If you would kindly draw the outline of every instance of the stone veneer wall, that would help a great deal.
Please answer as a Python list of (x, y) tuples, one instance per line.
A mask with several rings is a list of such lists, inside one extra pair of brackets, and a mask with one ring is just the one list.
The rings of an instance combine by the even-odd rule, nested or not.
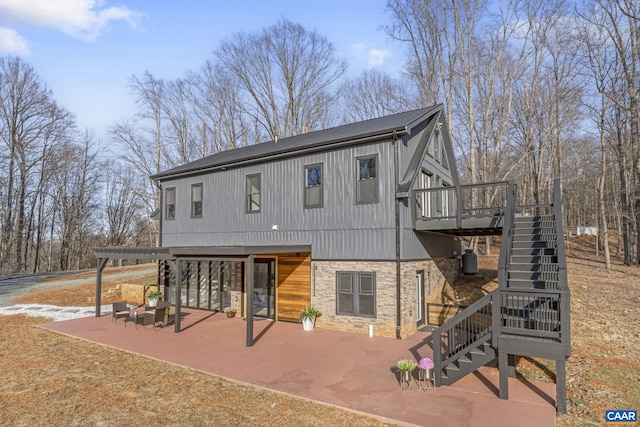
[(426, 302), (429, 301), (429, 297), (441, 291), (446, 283), (452, 283), (460, 272), (460, 262), (459, 258), (442, 258), (444, 259), (413, 261), (406, 261), (401, 263), (401, 303), (403, 308), (401, 311), (402, 315), (401, 322), (401, 337), (404, 338), (409, 336), (416, 332), (417, 328), (417, 311), (416, 274), (421, 271), (424, 271), (425, 303), (423, 310), (424, 315), (426, 318)]
[[(367, 334), (369, 333), (369, 325), (373, 325), (374, 335), (381, 336), (395, 337), (395, 315), (396, 311), (395, 284), (395, 262), (357, 261), (312, 261), (312, 282), (311, 303), (323, 314), (315, 320), (318, 327)], [(376, 272), (376, 318), (336, 315), (336, 274), (339, 271)]]
[[(396, 262), (358, 261), (312, 261), (312, 286), (311, 303), (323, 314), (315, 320), (317, 327), (369, 334), (369, 325), (373, 325), (374, 335), (396, 338)], [(453, 280), (459, 272), (459, 258), (401, 262), (401, 338), (407, 337), (416, 332), (416, 272), (425, 271), (425, 297), (441, 288), (445, 283)], [(336, 315), (336, 274), (339, 271), (376, 272), (376, 318)]]
[[(134, 284), (121, 284), (120, 287), (122, 300), (132, 303), (143, 304), (147, 302), (146, 295), (151, 291), (157, 291), (159, 286), (149, 286)], [(162, 289), (159, 290), (162, 292)]]

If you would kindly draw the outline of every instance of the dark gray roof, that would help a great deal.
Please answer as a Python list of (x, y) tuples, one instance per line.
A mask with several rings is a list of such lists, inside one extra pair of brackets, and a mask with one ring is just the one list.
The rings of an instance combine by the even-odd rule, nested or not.
[(198, 173), (213, 168), (232, 167), (239, 164), (253, 163), (266, 160), (271, 157), (287, 157), (295, 155), (304, 150), (350, 141), (357, 142), (362, 139), (371, 140), (378, 138), (387, 138), (394, 133), (400, 135), (409, 131), (414, 126), (431, 116), (442, 108), (441, 104), (434, 106), (340, 126), (281, 139), (238, 148), (216, 153), (203, 158), (154, 175), (152, 179), (159, 179), (173, 177), (179, 175)]

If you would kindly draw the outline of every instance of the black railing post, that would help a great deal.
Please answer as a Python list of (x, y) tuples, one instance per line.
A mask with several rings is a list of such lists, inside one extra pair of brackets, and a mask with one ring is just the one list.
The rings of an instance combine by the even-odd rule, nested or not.
[(433, 347), (433, 351), (434, 369), (435, 377), (434, 379), (436, 388), (440, 386), (442, 381), (442, 363), (441, 336), (441, 332), (440, 328), (438, 328), (432, 332)]
[(462, 228), (462, 213), (464, 209), (464, 202), (462, 194), (462, 188), (460, 185), (456, 186), (456, 226), (458, 229)]

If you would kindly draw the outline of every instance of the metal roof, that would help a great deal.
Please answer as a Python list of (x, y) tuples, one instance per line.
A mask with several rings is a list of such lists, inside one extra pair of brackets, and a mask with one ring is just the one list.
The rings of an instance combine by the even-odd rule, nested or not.
[(442, 109), (442, 104), (434, 106), (391, 115), (294, 136), (220, 152), (157, 174), (152, 176), (153, 180), (193, 174), (216, 168), (232, 167), (241, 164), (255, 163), (272, 158), (290, 157), (306, 150), (315, 149), (341, 143), (355, 143), (387, 138), (394, 134), (399, 135), (409, 132), (411, 128)]

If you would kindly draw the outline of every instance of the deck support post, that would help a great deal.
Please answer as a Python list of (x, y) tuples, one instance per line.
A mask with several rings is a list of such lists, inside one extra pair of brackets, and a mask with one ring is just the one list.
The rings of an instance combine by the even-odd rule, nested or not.
[(567, 414), (566, 387), (566, 370), (565, 359), (556, 360), (556, 400), (557, 412), (561, 414)]
[(498, 353), (499, 380), (499, 398), (504, 400), (508, 400), (508, 373), (509, 369), (508, 358), (508, 354), (504, 352), (499, 350)]

